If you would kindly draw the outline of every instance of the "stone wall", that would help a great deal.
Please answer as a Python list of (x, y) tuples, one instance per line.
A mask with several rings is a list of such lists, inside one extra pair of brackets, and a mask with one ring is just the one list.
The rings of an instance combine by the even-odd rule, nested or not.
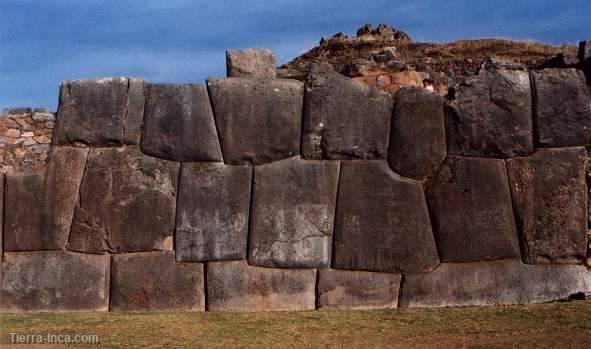
[(591, 144), (591, 101), (582, 72), (572, 69), (552, 69), (530, 72), (505, 62), (489, 60), (477, 75), (456, 86), (448, 101), (422, 88), (403, 88), (393, 96), (335, 73), (328, 64), (314, 65), (305, 83), (273, 77), (210, 79), (204, 84), (159, 84), (128, 78), (62, 82), (58, 115), (48, 165), (37, 171), (10, 173), (0, 177), (3, 188), (3, 256), (0, 271), (0, 311), (136, 310), (245, 311), (520, 304), (556, 300), (591, 292), (587, 230), (586, 145)]

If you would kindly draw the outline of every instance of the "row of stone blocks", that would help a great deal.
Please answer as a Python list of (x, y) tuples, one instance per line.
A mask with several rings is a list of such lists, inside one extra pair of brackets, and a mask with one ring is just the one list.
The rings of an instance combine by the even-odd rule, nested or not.
[(523, 304), (570, 298), (576, 292), (591, 292), (591, 274), (582, 266), (547, 266), (522, 264), (520, 260), (508, 260), (472, 263), (444, 263), (432, 273), (403, 276), (392, 273), (359, 272), (328, 269), (285, 269), (254, 267), (240, 261), (197, 263), (176, 263), (173, 252), (156, 252), (113, 255), (95, 255), (57, 251), (41, 252), (6, 253), (1, 270), (0, 311), (118, 311), (122, 310), (241, 311), (274, 311), (328, 309), (367, 309), (405, 307)]

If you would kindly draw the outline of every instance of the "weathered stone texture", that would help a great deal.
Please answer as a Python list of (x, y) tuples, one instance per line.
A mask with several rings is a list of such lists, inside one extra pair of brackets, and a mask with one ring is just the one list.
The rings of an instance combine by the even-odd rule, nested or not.
[(282, 311), (311, 310), (315, 309), (315, 293), (316, 271), (312, 269), (274, 269), (249, 266), (243, 261), (235, 261), (233, 262), (212, 262), (207, 265), (207, 298), (208, 310), (219, 311)]
[(105, 256), (73, 253), (62, 251), (38, 252), (4, 253), (4, 259), (0, 268), (0, 311), (6, 312), (29, 311), (107, 311), (109, 302), (109, 257)]
[(349, 271), (329, 269), (321, 269), (318, 273), (318, 309), (371, 309), (396, 308), (398, 303), (399, 290), (402, 276), (398, 274), (367, 272)]
[(315, 161), (292, 158), (258, 167), (254, 169), (254, 182), (249, 241), (249, 263), (253, 265), (271, 267), (308, 268), (328, 267), (330, 262), (333, 226), (340, 164), (336, 161)]
[(530, 157), (507, 160), (507, 164), (511, 190), (519, 228), (524, 262), (529, 263), (580, 263), (584, 261), (587, 249), (587, 188), (585, 180), (586, 150), (582, 147), (556, 149), (539, 149)]
[(443, 99), (438, 95), (422, 88), (403, 88), (395, 95), (394, 110), (388, 155), (388, 161), (393, 170), (403, 176), (415, 178), (420, 180), (432, 175), (444, 159), (446, 155), (446, 143)]
[(332, 67), (325, 63), (312, 65), (306, 84), (306, 92), (303, 121), (302, 155), (307, 158), (318, 159), (382, 159), (386, 157), (392, 112), (392, 99), (389, 93), (353, 81), (346, 77), (333, 71)]
[(141, 153), (137, 147), (124, 147), (122, 148), (95, 148), (90, 151), (80, 190), (80, 199), (76, 209), (68, 246), (70, 250), (92, 253), (111, 252), (127, 252), (161, 250), (171, 250), (175, 220), (176, 193), (179, 164), (147, 156)]
[(141, 148), (144, 153), (164, 159), (176, 161), (222, 161), (222, 156), (206, 86), (193, 84), (147, 84), (146, 90), (147, 94)]
[(485, 157), (509, 157), (526, 155), (533, 151), (533, 131), (531, 93), (529, 74), (525, 71), (504, 69), (507, 65), (501, 65), (488, 62), (481, 69), (478, 75), (470, 77), (456, 87), (452, 94), (453, 98), (448, 109), (447, 126), (448, 150), (450, 154)]
[(303, 98), (303, 85), (299, 81), (283, 79), (264, 79), (230, 78), (228, 79), (209, 79), (207, 83), (211, 97), (217, 127), (219, 134), (224, 161), (230, 164), (242, 165), (251, 163), (256, 165), (299, 155)]
[(274, 78), (276, 74), (275, 69), (275, 53), (269, 49), (251, 48), (252, 49), (236, 50), (226, 50), (226, 59), (227, 77), (233, 77), (267, 78)]
[(591, 98), (585, 82), (585, 76), (580, 70), (572, 69), (545, 69), (531, 72), (535, 88), (534, 93), (534, 99), (536, 114), (537, 142), (544, 147), (555, 147), (585, 145), (591, 143)]
[(413, 180), (403, 178), (392, 172), (385, 161), (353, 161), (342, 163), (335, 226), (333, 268), (342, 269), (409, 273), (426, 272), (436, 267), (440, 263), (430, 223), (429, 216), (421, 183)]
[(0, 173), (0, 262), (1, 262), (3, 258), (4, 246), (3, 242), (4, 240), (3, 222), (4, 218), (4, 192), (5, 188), (4, 186), (5, 180), (5, 178), (4, 174)]
[(138, 144), (140, 140), (141, 128), (144, 109), (144, 81), (140, 79), (128, 78), (106, 78), (94, 80), (86, 80), (64, 81), (60, 88), (60, 98), (57, 122), (54, 137), (54, 143), (60, 145), (116, 146), (126, 144)]
[(556, 266), (526, 265), (517, 260), (504, 260), (500, 261), (469, 263), (443, 263), (434, 272), (427, 274), (405, 276), (401, 291), (400, 306), (405, 307), (477, 306), (490, 305), (519, 304), (537, 303), (565, 299), (574, 294), (591, 292), (591, 272), (583, 266)]
[(60, 250), (65, 248), (78, 196), (79, 189), (84, 170), (88, 149), (54, 146), (47, 167), (40, 172), (6, 175), (6, 193), (5, 202), (7, 209), (5, 213), (4, 232), (4, 247), (6, 251)]
[(244, 166), (230, 166), (219, 163), (184, 163), (181, 168), (176, 218), (175, 246), (176, 254), (176, 260), (180, 262), (191, 262), (225, 260), (246, 259), (248, 227), (252, 175), (252, 168)]
[(111, 310), (134, 311), (143, 310), (205, 311), (205, 301), (203, 264), (195, 263), (175, 263), (174, 251), (165, 252), (138, 253), (117, 255), (112, 256), (111, 281)]
[(462, 262), (510, 258), (519, 258), (519, 244), (504, 160), (499, 159), (448, 157), (437, 175), (427, 186), (427, 199), (429, 206), (439, 253), (443, 262)]

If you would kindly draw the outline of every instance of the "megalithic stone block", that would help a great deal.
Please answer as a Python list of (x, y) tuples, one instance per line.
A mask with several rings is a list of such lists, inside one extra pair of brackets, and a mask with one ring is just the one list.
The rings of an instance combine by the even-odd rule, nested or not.
[(135, 311), (141, 310), (205, 311), (205, 302), (203, 264), (197, 263), (176, 263), (173, 251), (160, 252), (139, 253), (112, 255), (111, 280), (111, 310)]
[(69, 147), (53, 146), (46, 168), (38, 172), (32, 173), (11, 174), (6, 176), (6, 193), (5, 202), (7, 209), (4, 215), (4, 247), (6, 251), (60, 250), (65, 249), (78, 196), (80, 185), (84, 170), (88, 149)]
[(63, 251), (50, 251), (48, 252), (24, 252), (14, 253), (8, 252), (4, 254), (4, 259), (0, 267), (0, 311), (5, 312), (36, 311), (107, 311), (109, 304), (109, 256), (72, 253)]
[(252, 175), (252, 168), (245, 166), (231, 166), (220, 163), (184, 163), (181, 168), (176, 217), (175, 247), (176, 253), (176, 260), (180, 262), (192, 262), (226, 260), (246, 259), (247, 251), (248, 228)]
[(571, 266), (529, 265), (523, 264), (518, 260), (502, 260), (496, 261), (469, 263), (442, 263), (434, 272), (427, 274), (405, 276), (401, 291), (400, 307), (478, 306), (538, 303), (566, 299), (575, 294), (591, 292), (591, 272), (583, 266)]
[(480, 70), (478, 75), (469, 78), (464, 82), (458, 85), (453, 94), (453, 98), (448, 109), (447, 126), (448, 150), (449, 154), (480, 157), (500, 157), (504, 158), (527, 155), (533, 151), (533, 132), (531, 91), (529, 75), (526, 71), (505, 69), (511, 66), (509, 61), (503, 65), (498, 62), (488, 61)]
[(139, 144), (140, 139), (144, 107), (144, 80), (132, 78), (104, 78), (93, 80), (78, 80), (62, 82), (60, 89), (60, 99), (58, 113), (53, 142), (58, 145), (83, 145), (101, 147)]
[(571, 148), (539, 149), (531, 157), (510, 159), (507, 163), (510, 184), (520, 235), (524, 262), (529, 263), (582, 263), (585, 259), (587, 248), (587, 188), (585, 178), (586, 152), (584, 147), (575, 147)]
[(332, 269), (321, 269), (318, 273), (318, 309), (373, 309), (396, 308), (398, 304), (399, 291), (402, 276), (398, 274), (355, 271), (336, 270)]
[(223, 161), (207, 89), (204, 85), (188, 84), (146, 84), (146, 101), (143, 132), (141, 143), (141, 148), (144, 153), (161, 158), (174, 161)]
[(306, 94), (305, 98), (302, 143), (302, 154), (305, 158), (318, 159), (386, 159), (392, 111), (392, 98), (389, 94), (374, 87), (363, 85), (335, 72), (329, 64), (312, 64), (306, 84)]
[(207, 298), (208, 310), (217, 311), (282, 311), (311, 310), (315, 309), (315, 296), (316, 270), (310, 269), (275, 269), (250, 266), (244, 261), (233, 261), (231, 262), (213, 262), (207, 264)]
[(271, 267), (308, 268), (328, 267), (330, 262), (333, 228), (339, 172), (339, 161), (315, 161), (292, 158), (281, 161), (256, 167), (254, 171), (254, 182), (249, 241), (249, 263), (253, 265)]
[(442, 97), (423, 88), (403, 88), (395, 94), (394, 110), (388, 155), (388, 161), (392, 169), (403, 176), (421, 180), (432, 175), (447, 155), (446, 146), (444, 111), (444, 102)]
[(95, 148), (90, 151), (80, 190), (80, 199), (76, 209), (67, 249), (88, 253), (119, 252), (133, 252), (159, 250), (171, 250), (173, 243), (173, 232), (175, 225), (176, 193), (179, 168), (180, 164), (143, 155), (137, 147), (123, 147), (121, 148)]
[(279, 79), (260, 79), (240, 78), (218, 79), (209, 78), (207, 83), (212, 102), (217, 127), (219, 134), (224, 161), (233, 165), (252, 164), (257, 165), (298, 155), (300, 151), (300, 142), (303, 96), (303, 84), (297, 80)]
[(558, 147), (584, 145), (591, 144), (591, 98), (585, 82), (585, 76), (580, 70), (572, 69), (544, 69), (539, 71), (532, 71), (531, 73), (535, 88), (534, 93), (535, 115), (537, 134), (537, 141), (541, 147)]
[(360, 161), (342, 162), (339, 188), (334, 237), (334, 249), (332, 267), (338, 269), (412, 273), (428, 272), (440, 264), (431, 226), (427, 207), (421, 183), (410, 179), (403, 178), (391, 171), (386, 161)]
[(276, 74), (275, 65), (276, 58), (274, 52), (268, 49), (252, 48), (251, 49), (239, 50), (226, 50), (226, 59), (227, 77), (274, 78)]
[(510, 258), (519, 258), (520, 252), (505, 164), (502, 159), (452, 157), (447, 159), (436, 176), (427, 184), (427, 198), (440, 257), (443, 262), (463, 262)]

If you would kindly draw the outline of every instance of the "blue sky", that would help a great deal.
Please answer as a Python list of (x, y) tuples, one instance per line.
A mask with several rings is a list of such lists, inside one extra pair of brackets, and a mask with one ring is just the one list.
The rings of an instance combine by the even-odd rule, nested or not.
[(0, 108), (22, 106), (46, 106), (53, 110), (57, 107), (58, 87), (61, 80), (114, 76), (134, 76), (157, 82), (201, 82), (209, 76), (223, 76), (225, 72), (225, 49), (230, 48), (264, 47), (276, 50), (279, 63), (283, 63), (316, 45), (322, 36), (327, 37), (339, 31), (351, 34), (364, 23), (386, 23), (405, 31), (416, 41), (443, 42), (466, 38), (493, 37), (536, 40), (557, 44), (591, 38), (591, 0), (585, 0), (502, 0), (488, 1), (468, 0), (446, 1), (428, 0), (400, 1), (384, 0), (344, 1), (322, 0), (237, 0), (233, 1), (219, 0), (202, 1), (192, 0), (0, 0)]

